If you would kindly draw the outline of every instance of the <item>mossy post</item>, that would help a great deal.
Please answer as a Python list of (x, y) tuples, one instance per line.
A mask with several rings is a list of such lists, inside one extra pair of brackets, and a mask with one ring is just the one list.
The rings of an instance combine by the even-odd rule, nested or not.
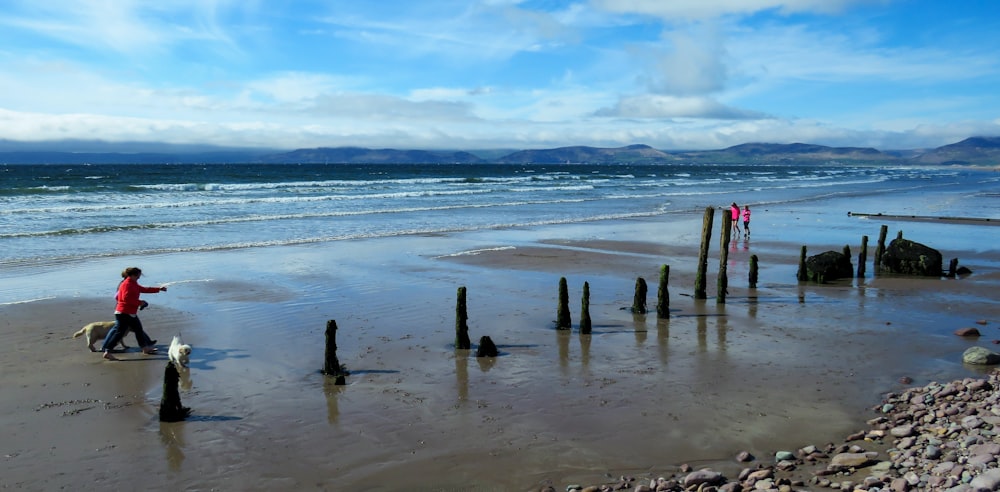
[(885, 251), (886, 247), (885, 243), (888, 229), (886, 224), (881, 226), (878, 241), (874, 255), (874, 260), (873, 269), (876, 274), (880, 273), (881, 259)]
[(752, 255), (750, 259), (749, 272), (748, 280), (749, 282), (749, 288), (754, 289), (757, 287), (758, 275), (758, 259), (757, 255)]
[(807, 247), (804, 244), (801, 248), (797, 278), (798, 281), (804, 281), (808, 280), (808, 274), (806, 266)]
[(726, 296), (728, 293), (728, 277), (727, 270), (729, 249), (728, 246), (731, 239), (732, 218), (730, 213), (722, 213), (722, 225), (720, 237), (720, 256), (719, 269), (717, 277), (717, 304), (724, 304), (726, 301)]
[(581, 334), (590, 334), (592, 330), (592, 324), (589, 310), (590, 296), (589, 282), (585, 282), (583, 286), (583, 290), (581, 306), (580, 331)]
[(668, 284), (670, 266), (665, 264), (661, 266), (660, 271), (659, 283), (657, 297), (657, 317), (663, 319), (669, 318), (669, 295)]
[(569, 304), (568, 287), (566, 277), (561, 277), (559, 283), (559, 291), (557, 321), (557, 329), (562, 330), (569, 330), (572, 326)]
[(468, 321), (466, 297), (467, 295), (467, 290), (465, 286), (460, 286), (457, 292), (456, 317), (456, 328), (455, 349), (471, 349), (471, 343), (468, 332), (467, 319)]
[(638, 277), (636, 281), (633, 303), (631, 310), (633, 313), (640, 314), (646, 314), (647, 312), (646, 298), (648, 290), (646, 282), (643, 277)]
[(865, 278), (867, 256), (868, 242), (869, 239), (867, 235), (863, 235), (862, 240), (861, 249), (858, 257), (857, 278)]
[(336, 352), (337, 348), (336, 341), (337, 324), (335, 320), (327, 320), (325, 335), (326, 340), (325, 359), (323, 373), (328, 376), (332, 376), (336, 378), (335, 385), (342, 385), (346, 384), (345, 378), (346, 374), (339, 362)]
[(706, 291), (707, 285), (707, 267), (709, 244), (714, 218), (714, 207), (707, 207), (704, 214), (701, 245), (699, 256), (694, 294), (694, 299), (707, 299), (707, 295)]

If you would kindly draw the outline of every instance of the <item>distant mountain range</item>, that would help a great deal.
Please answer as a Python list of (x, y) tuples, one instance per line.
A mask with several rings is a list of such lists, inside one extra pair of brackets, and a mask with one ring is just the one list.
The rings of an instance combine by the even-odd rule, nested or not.
[[(953, 165), (1000, 165), (1000, 137), (972, 137), (960, 142), (928, 150), (882, 151), (873, 148), (837, 147), (798, 143), (786, 144), (762, 143), (748, 143), (717, 150), (687, 151), (667, 151), (655, 149), (647, 145), (632, 145), (615, 148), (579, 146), (505, 152), (436, 151), (421, 150), (373, 149), (357, 147), (317, 148), (290, 151), (234, 149), (210, 150), (160, 144), (156, 152), (135, 151), (140, 144), (90, 144), (86, 151), (38, 150), (42, 145), (30, 147), (26, 144), (0, 141), (0, 164), (205, 163), (269, 163), (390, 164), (472, 164), (495, 163), (526, 164), (558, 164), (575, 163), (608, 164), (730, 163), (737, 162), (764, 163), (795, 162), (818, 164), (839, 162)], [(52, 144), (53, 149), (66, 144)]]

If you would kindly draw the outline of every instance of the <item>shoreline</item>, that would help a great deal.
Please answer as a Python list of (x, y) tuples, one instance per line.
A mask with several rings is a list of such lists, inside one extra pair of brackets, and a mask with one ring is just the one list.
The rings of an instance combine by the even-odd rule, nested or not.
[[(921, 384), (970, 374), (954, 357), (974, 342), (953, 336), (954, 329), (978, 319), (999, 320), (1000, 310), (991, 297), (998, 280), (996, 251), (962, 251), (976, 273), (966, 280), (913, 280), (875, 278), (817, 286), (794, 281), (799, 237), (777, 237), (765, 213), (752, 241), (734, 243), (728, 268), (730, 292), (726, 305), (691, 299), (700, 213), (666, 222), (648, 219), (541, 228), (411, 237), (259, 250), (99, 261), (57, 273), (82, 292), (96, 292), (109, 281), (88, 277), (108, 264), (140, 262), (152, 285), (171, 283), (171, 291), (147, 297), (152, 306), (140, 315), (148, 332), (162, 341), (179, 331), (192, 346), (192, 390), (180, 394), (195, 416), (182, 424), (160, 424), (155, 418), (165, 358), (124, 352), (122, 362), (105, 363), (69, 336), (83, 324), (111, 316), (106, 296), (61, 294), (48, 301), (2, 306), (4, 331), (19, 357), (4, 356), (3, 425), (12, 430), (2, 467), (5, 484), (40, 490), (74, 485), (80, 472), (94, 476), (93, 487), (121, 487), (147, 478), (168, 487), (266, 489), (311, 488), (398, 490), (428, 478), (427, 487), (451, 491), (475, 486), (534, 491), (544, 484), (604, 483), (606, 474), (637, 474), (689, 464), (737, 475), (743, 466), (732, 458), (743, 449), (759, 457), (813, 442), (839, 440), (869, 418), (870, 406), (887, 391), (904, 389), (901, 376)], [(468, 286), (470, 337), (491, 336), (503, 355), (489, 362), (453, 350), (455, 287)], [(671, 264), (671, 319), (627, 314), (637, 275), (648, 279), (653, 300), (658, 267)], [(345, 387), (330, 387), (321, 375), (323, 329), (328, 318), (338, 321), (338, 355), (351, 372)], [(574, 329), (568, 334), (554, 330), (556, 284), (561, 275), (569, 278)], [(577, 329), (580, 286), (590, 282), (594, 335), (580, 336)], [(753, 293), (744, 284), (749, 255), (762, 256), (761, 284)], [(845, 217), (818, 237), (859, 235), (859, 225)], [(712, 294), (718, 254), (715, 240), (709, 262), (709, 290)], [(54, 466), (67, 471), (50, 477), (42, 471)], [(69, 434), (81, 436), (77, 445), (62, 442)], [(120, 465), (131, 460), (142, 477)], [(773, 221), (787, 221), (776, 208)]]

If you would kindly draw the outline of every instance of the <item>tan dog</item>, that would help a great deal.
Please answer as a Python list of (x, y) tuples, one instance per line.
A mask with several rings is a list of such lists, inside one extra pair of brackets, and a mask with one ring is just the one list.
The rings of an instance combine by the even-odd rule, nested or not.
[[(110, 330), (115, 325), (116, 321), (101, 321), (88, 324), (72, 335), (75, 338), (85, 335), (88, 348), (93, 352), (97, 351), (94, 346), (94, 343), (105, 338)], [(129, 348), (124, 342), (125, 335), (129, 332), (126, 330), (122, 335), (120, 342), (119, 342), (123, 349)]]

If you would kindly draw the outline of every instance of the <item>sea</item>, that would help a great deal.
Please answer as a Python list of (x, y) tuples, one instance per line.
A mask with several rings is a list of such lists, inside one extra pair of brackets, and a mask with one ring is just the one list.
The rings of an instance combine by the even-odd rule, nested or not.
[(865, 210), (879, 212), (942, 216), (1000, 217), (1000, 174), (994, 170), (943, 167), (883, 166), (842, 164), (744, 164), (599, 165), (307, 164), (96, 164), (0, 165), (0, 270), (42, 268), (68, 261), (93, 258), (275, 246), (398, 236), (523, 227), (686, 213), (710, 206), (726, 207), (732, 200), (748, 200), (755, 208), (779, 203), (814, 202), (841, 196), (870, 196), (891, 191), (912, 193), (911, 210)]

